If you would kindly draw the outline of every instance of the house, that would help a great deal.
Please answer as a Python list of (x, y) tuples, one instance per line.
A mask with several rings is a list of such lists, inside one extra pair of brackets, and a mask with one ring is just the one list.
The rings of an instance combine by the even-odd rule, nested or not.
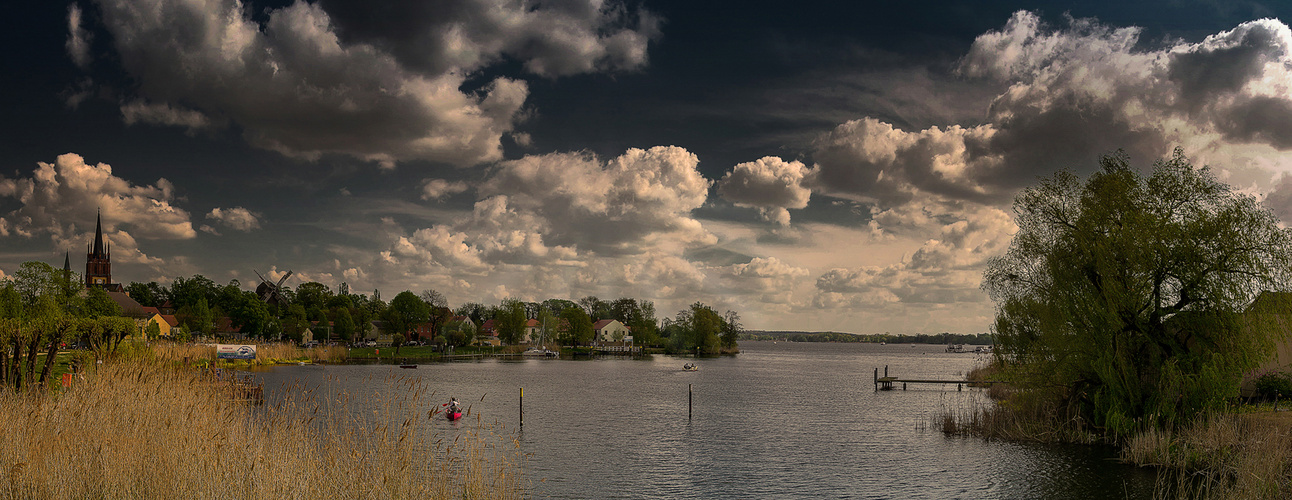
[(483, 322), (476, 337), (476, 344), (482, 345), (501, 346), (501, 341), (498, 336), (496, 324), (496, 320), (490, 319)]
[(160, 314), (156, 308), (144, 308), (152, 314), (148, 318), (144, 326), (145, 332), (149, 324), (157, 323), (159, 330), (159, 336), (164, 337), (170, 337), (173, 329), (178, 326), (178, 322), (174, 315), (166, 315)]
[(121, 308), (122, 316), (138, 319), (147, 319), (149, 314), (145, 312), (144, 307), (124, 292), (106, 290), (107, 296)]
[(521, 343), (534, 343), (539, 342), (542, 332), (540, 323), (535, 319), (527, 319), (522, 336)]
[(617, 320), (610, 319), (608, 320), (600, 320), (593, 324), (594, 338), (596, 341), (607, 342), (619, 342), (624, 340), (624, 338), (630, 335), (629, 330), (625, 325)]
[(370, 322), (370, 327), (364, 338), (365, 341), (375, 342), (378, 346), (388, 346), (393, 344), (393, 333), (388, 331), (388, 326), (385, 321), (379, 320), (374, 320)]
[(237, 327), (233, 326), (231, 318), (225, 316), (217, 319), (215, 322), (214, 334), (219, 337), (234, 339), (241, 339), (245, 338), (245, 334), (241, 330), (240, 326)]
[(1271, 323), (1286, 336), (1277, 339), (1274, 349), (1266, 360), (1254, 371), (1245, 375), (1240, 391), (1245, 397), (1253, 394), (1255, 377), (1265, 373), (1278, 372), (1292, 375), (1292, 293), (1264, 291), (1260, 294), (1247, 309), (1244, 314), (1249, 323), (1260, 326), (1267, 326)]

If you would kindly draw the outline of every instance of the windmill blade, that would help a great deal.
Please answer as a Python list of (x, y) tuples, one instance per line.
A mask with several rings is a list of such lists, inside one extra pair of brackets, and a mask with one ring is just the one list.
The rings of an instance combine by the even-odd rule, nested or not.
[(260, 278), (261, 282), (266, 282), (269, 280), (266, 280), (262, 274), (257, 270), (253, 269), (253, 270), (257, 275)]
[(275, 286), (275, 291), (282, 286), (283, 282), (287, 279), (292, 275), (292, 271), (288, 270), (284, 276), (279, 280)]

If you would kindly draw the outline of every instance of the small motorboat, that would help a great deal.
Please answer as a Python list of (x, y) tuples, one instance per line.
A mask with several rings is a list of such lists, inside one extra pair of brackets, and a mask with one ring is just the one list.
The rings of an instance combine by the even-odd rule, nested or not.
[(683, 366), (685, 371), (698, 371), (700, 367), (696, 364), (692, 363), (688, 363)]
[(416, 369), (417, 367), (417, 365), (400, 365), (400, 368), (403, 369)]

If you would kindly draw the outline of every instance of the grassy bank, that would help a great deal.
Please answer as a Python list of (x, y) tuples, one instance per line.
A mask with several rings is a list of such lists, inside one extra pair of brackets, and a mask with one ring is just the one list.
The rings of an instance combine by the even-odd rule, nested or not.
[[(1121, 448), (1121, 458), (1125, 463), (1160, 468), (1156, 496), (1160, 498), (1285, 498), (1292, 494), (1292, 412), (1285, 401), (1281, 412), (1272, 405), (1245, 405), (1208, 415), (1200, 415), (1191, 423), (1176, 429), (1152, 429), (1115, 444)], [(1098, 432), (1087, 425), (1071, 411), (1026, 390), (997, 383), (988, 391), (954, 407), (944, 407), (933, 417), (932, 426), (946, 434), (1030, 442), (1089, 444), (1105, 442)], [(984, 367), (969, 373), (969, 380), (994, 380), (1001, 375), (995, 368)]]
[(258, 409), (233, 401), (228, 384), (217, 383), (196, 370), (177, 368), (173, 362), (126, 359), (107, 362), (68, 390), (37, 395), (0, 393), (0, 498), (519, 498), (524, 493), (516, 442), (483, 430), (454, 432), (450, 437), (431, 429), (433, 414), (418, 410), (422, 390), (414, 384), (400, 384), (405, 395), (361, 418), (344, 412), (337, 403), (292, 399)]

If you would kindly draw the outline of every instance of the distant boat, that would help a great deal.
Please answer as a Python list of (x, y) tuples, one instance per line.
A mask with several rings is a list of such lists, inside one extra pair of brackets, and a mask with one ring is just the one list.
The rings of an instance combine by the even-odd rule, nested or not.
[(880, 342), (881, 347), (882, 346), (886, 345), (886, 343), (884, 342)]
[(539, 348), (532, 347), (521, 354), (524, 356), (552, 357), (557, 357), (558, 353), (548, 350), (545, 347)]
[(400, 368), (405, 369), (415, 369), (419, 366), (415, 365), (400, 365)]
[(688, 363), (683, 366), (685, 371), (697, 371), (699, 370), (699, 366), (693, 363)]

